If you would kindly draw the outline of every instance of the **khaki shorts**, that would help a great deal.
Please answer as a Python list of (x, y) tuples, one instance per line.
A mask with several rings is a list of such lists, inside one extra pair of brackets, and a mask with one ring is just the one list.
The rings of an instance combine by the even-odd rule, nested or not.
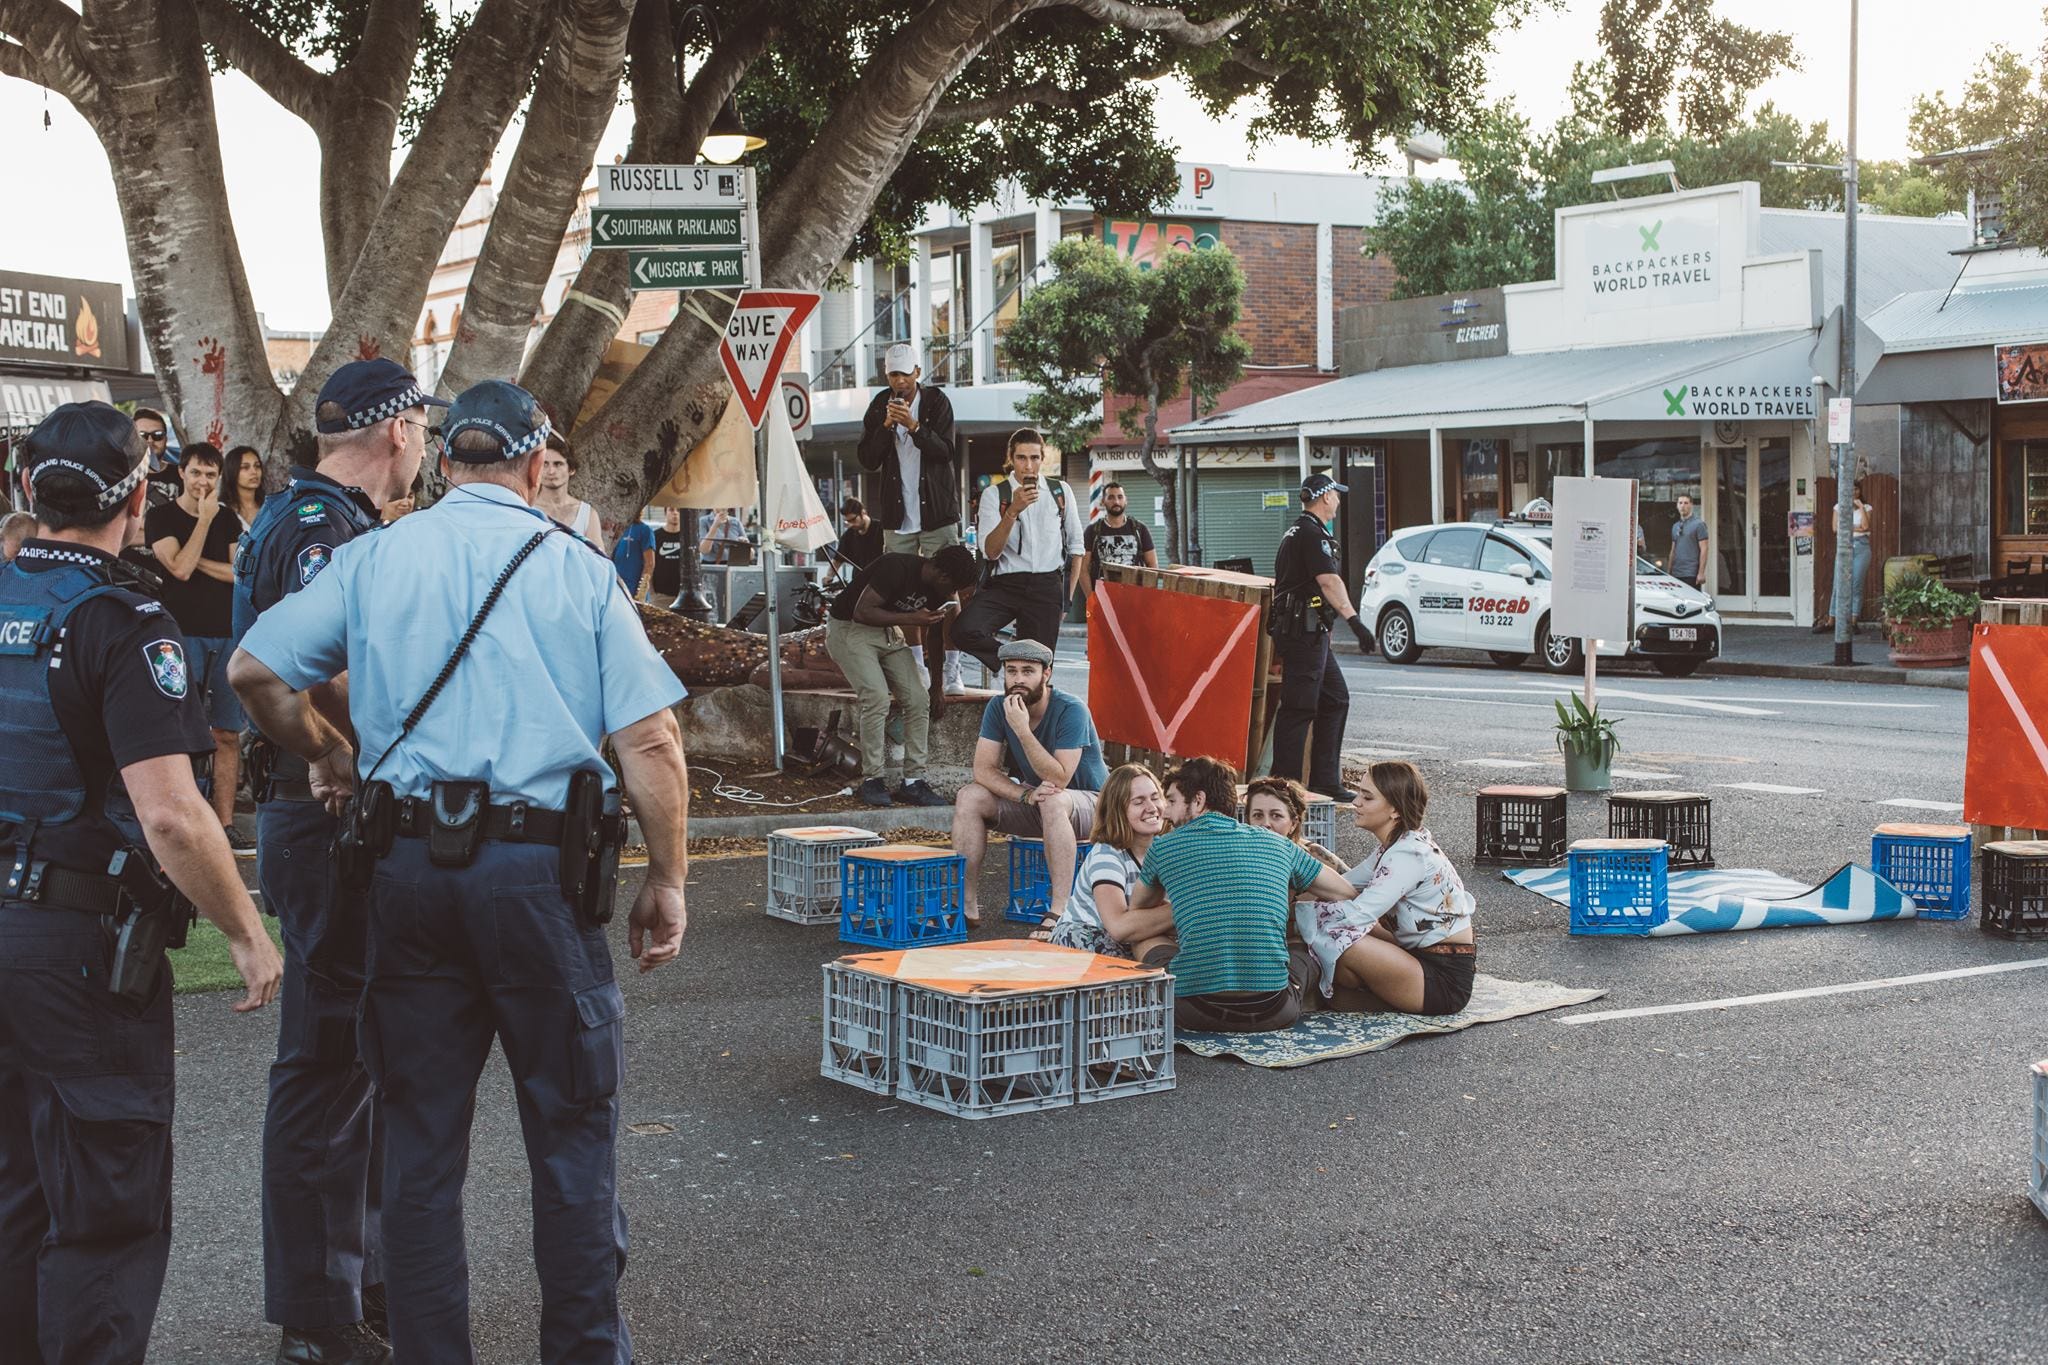
[(962, 543), (961, 532), (957, 523), (931, 528), (914, 533), (905, 533), (885, 529), (883, 533), (883, 549), (885, 553), (913, 553), (929, 557), (945, 546)]
[[(1036, 806), (998, 797), (992, 825), (998, 832), (1015, 837), (1043, 839), (1042, 811)], [(1072, 825), (1077, 842), (1091, 839), (1099, 792), (1069, 790), (1067, 794)]]

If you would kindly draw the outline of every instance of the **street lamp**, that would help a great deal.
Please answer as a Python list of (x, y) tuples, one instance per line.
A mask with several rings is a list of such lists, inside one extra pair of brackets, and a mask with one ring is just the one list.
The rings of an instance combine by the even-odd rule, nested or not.
[[(699, 149), (704, 160), (725, 166), (766, 145), (764, 138), (748, 133), (733, 95), (726, 96)], [(699, 581), (699, 508), (682, 508), (680, 514), (684, 536), (681, 589), (672, 609), (689, 619), (708, 623), (715, 617), (714, 606)], [(713, 49), (721, 39), (715, 13), (705, 4), (678, 5), (671, 0), (671, 30), (676, 53), (676, 68), (679, 97), (687, 104), (688, 88), (683, 57), (687, 23), (694, 15), (705, 23)]]

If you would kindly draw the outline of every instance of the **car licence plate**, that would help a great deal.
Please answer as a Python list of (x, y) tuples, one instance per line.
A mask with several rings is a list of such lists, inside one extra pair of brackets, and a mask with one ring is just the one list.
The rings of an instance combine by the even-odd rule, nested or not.
[(1698, 637), (1696, 627), (1671, 627), (1668, 631), (1668, 638), (1674, 642), (1696, 642)]

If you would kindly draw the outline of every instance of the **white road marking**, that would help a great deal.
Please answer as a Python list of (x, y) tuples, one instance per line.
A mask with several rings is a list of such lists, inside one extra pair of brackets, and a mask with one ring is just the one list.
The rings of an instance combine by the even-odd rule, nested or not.
[(1963, 809), (1962, 803), (1952, 802), (1931, 801), (1907, 798), (1896, 798), (1875, 803), (1885, 806), (1953, 813), (1960, 813)]
[(1677, 774), (1624, 769), (1610, 768), (1610, 776), (1633, 779), (1654, 780), (1676, 780)]
[(1444, 751), (1446, 747), (1416, 743), (1400, 747), (1368, 746), (1347, 748), (1342, 751), (1342, 756), (1346, 758), (1405, 758), (1422, 751)]
[(1677, 1004), (1595, 1012), (1561, 1017), (1559, 1022), (1567, 1026), (1622, 1019), (1714, 1010), (1801, 999), (1896, 988), (1955, 979), (2048, 967), (2048, 958), (2039, 958), (2021, 962), (2005, 963), (1777, 992)]
[[(1596, 689), (1600, 698), (1613, 697), (1638, 701), (1649, 701), (1714, 713), (1757, 717), (1778, 715), (1776, 711), (1753, 706), (1746, 706), (1699, 698), (1603, 684)], [(1527, 690), (1570, 692), (1579, 690), (1576, 685), (1559, 680), (1532, 680), (1521, 685)]]
[(1744, 782), (1713, 784), (1721, 788), (1771, 794), (1796, 795), (1822, 794), (1825, 789), (1818, 789), (1767, 783)]
[(1800, 706), (1825, 706), (1831, 708), (1896, 709), (1937, 709), (1930, 703), (1847, 701), (1823, 699), (1774, 697), (1729, 697), (1722, 700), (1741, 702), (1766, 703), (1773, 705)]
[(1533, 768), (1553, 766), (1555, 765), (1541, 761), (1500, 758), (1478, 758), (1458, 761), (1461, 766), (1483, 766), (1509, 768)]

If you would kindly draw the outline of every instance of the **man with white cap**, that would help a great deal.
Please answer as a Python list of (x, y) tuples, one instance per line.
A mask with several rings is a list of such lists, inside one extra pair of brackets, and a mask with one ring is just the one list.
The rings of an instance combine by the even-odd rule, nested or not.
[[(873, 475), (868, 502), (883, 531), (883, 553), (913, 553), (930, 559), (942, 547), (961, 542), (958, 461), (954, 438), (954, 418), (950, 401), (939, 387), (920, 384), (922, 369), (911, 346), (898, 342), (887, 349), (884, 360), (887, 386), (875, 394), (865, 414), (857, 456), (862, 469)], [(955, 696), (963, 692), (959, 650), (947, 649), (944, 667), (944, 691)]]

